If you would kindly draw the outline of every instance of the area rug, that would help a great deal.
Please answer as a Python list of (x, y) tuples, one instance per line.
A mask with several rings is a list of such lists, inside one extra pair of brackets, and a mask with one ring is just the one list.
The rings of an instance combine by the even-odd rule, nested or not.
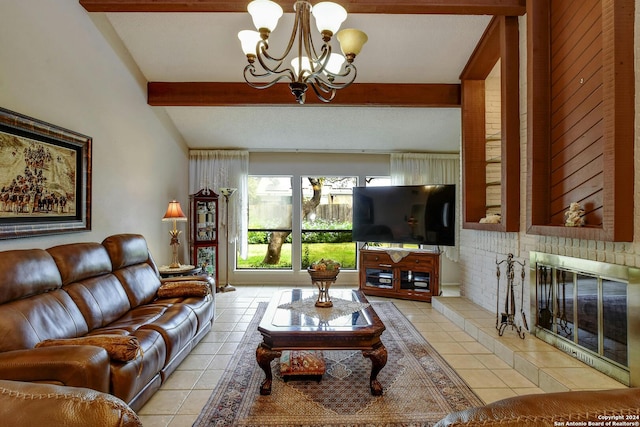
[(195, 427), (230, 426), (265, 427), (269, 426), (288, 427), (299, 426), (320, 427), (430, 426), (451, 412), (484, 404), (455, 372), (428, 343), (392, 302), (373, 302), (372, 306), (387, 328), (381, 338), (388, 352), (388, 362), (377, 377), (385, 389), (382, 396), (372, 396), (369, 389), (370, 360), (363, 357), (360, 351), (323, 351), (327, 370), (320, 382), (305, 379), (282, 381), (277, 357), (272, 363), (273, 380), (271, 396), (259, 395), (259, 386), (266, 376), (256, 363), (255, 350), (263, 338), (256, 328), (266, 308), (266, 303), (261, 303), (225, 372), (195, 423)]

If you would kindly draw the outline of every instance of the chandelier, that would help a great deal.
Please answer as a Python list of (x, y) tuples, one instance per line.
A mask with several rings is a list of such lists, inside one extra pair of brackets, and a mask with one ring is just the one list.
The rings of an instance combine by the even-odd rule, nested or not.
[[(252, 87), (259, 89), (266, 89), (283, 80), (288, 80), (291, 91), (299, 105), (304, 103), (307, 90), (310, 86), (322, 102), (329, 102), (334, 99), (337, 90), (345, 88), (352, 84), (356, 77), (357, 70), (353, 62), (368, 39), (364, 32), (354, 29), (344, 29), (336, 34), (343, 55), (332, 52), (331, 40), (347, 17), (347, 11), (341, 6), (332, 2), (321, 2), (313, 6), (307, 1), (298, 1), (294, 4), (295, 18), (293, 30), (287, 47), (281, 56), (272, 56), (269, 52), (269, 37), (283, 13), (282, 8), (275, 2), (268, 0), (253, 0), (247, 7), (257, 31), (243, 30), (238, 35), (248, 62), (244, 70), (244, 79)], [(311, 34), (310, 15), (314, 16), (317, 28), (324, 42), (319, 51), (316, 51)], [(288, 58), (297, 40), (297, 56), (288, 62)], [(256, 61), (262, 67), (261, 71), (256, 68)]]

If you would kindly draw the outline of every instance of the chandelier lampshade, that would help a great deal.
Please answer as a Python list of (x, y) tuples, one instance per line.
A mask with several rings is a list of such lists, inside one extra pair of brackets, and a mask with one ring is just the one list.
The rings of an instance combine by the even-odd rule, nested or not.
[[(334, 99), (337, 90), (345, 88), (354, 83), (358, 71), (353, 63), (367, 39), (366, 33), (352, 29), (339, 31), (340, 26), (347, 18), (347, 11), (341, 6), (332, 2), (321, 2), (313, 6), (307, 1), (296, 1), (294, 6), (295, 16), (294, 26), (287, 46), (281, 55), (273, 55), (269, 50), (269, 38), (283, 12), (278, 4), (270, 0), (253, 0), (247, 7), (257, 31), (245, 30), (239, 32), (238, 36), (248, 63), (244, 70), (245, 81), (252, 87), (259, 89), (266, 89), (281, 81), (289, 81), (289, 86), (298, 103), (303, 104), (309, 86), (321, 101), (328, 102)], [(311, 15), (313, 15), (322, 45), (317, 50), (311, 34)], [(331, 43), (335, 33), (343, 55), (333, 52)]]

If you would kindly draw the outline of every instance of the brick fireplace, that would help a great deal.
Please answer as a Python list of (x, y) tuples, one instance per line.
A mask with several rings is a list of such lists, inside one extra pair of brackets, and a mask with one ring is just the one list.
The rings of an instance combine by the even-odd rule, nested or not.
[(627, 385), (640, 387), (640, 269), (620, 265), (536, 252), (530, 252), (530, 295), (532, 324), (532, 334), (564, 351), (596, 369)]

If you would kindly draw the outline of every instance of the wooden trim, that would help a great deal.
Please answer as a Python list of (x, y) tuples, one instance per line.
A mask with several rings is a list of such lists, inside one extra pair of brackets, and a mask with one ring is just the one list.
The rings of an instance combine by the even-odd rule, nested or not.
[(484, 80), (492, 70), (496, 63), (500, 59), (501, 53), (500, 32), (501, 20), (496, 17), (494, 17), (485, 30), (481, 38), (470, 57), (460, 76), (460, 80)]
[(528, 231), (533, 233), (532, 224), (545, 224), (550, 216), (549, 192), (550, 188), (550, 110), (550, 49), (549, 18), (550, 0), (528, 1), (527, 8), (527, 54), (529, 59), (527, 69), (527, 98), (528, 102), (527, 119), (527, 156), (529, 167), (527, 173), (527, 187), (529, 191), (526, 212)]
[[(295, 100), (287, 84), (280, 84), (264, 90), (255, 89), (244, 83), (187, 82), (148, 82), (148, 105), (157, 106), (246, 106), (252, 105), (287, 106), (296, 105)], [(339, 91), (331, 104), (320, 102), (312, 91), (307, 95), (305, 105), (325, 105), (387, 107), (461, 107), (460, 84), (379, 84), (355, 83), (349, 87)]]
[(520, 101), (519, 60), (519, 25), (517, 17), (503, 17), (500, 31), (501, 73), (501, 87), (502, 107), (501, 112), (502, 134), (502, 195), (501, 203), (504, 208), (502, 214), (502, 223), (506, 232), (518, 231), (520, 227), (520, 113), (519, 105)]
[(486, 136), (485, 113), (485, 80), (462, 80), (462, 133), (463, 147), (462, 151), (463, 209), (464, 228), (470, 228), (469, 224), (479, 224), (478, 220), (486, 215), (486, 186), (485, 146)]
[[(462, 164), (463, 186), (463, 228), (470, 229), (509, 232), (518, 231), (520, 222), (520, 140), (519, 85), (519, 26), (517, 17), (494, 17), (475, 49), (460, 77), (462, 81)], [(486, 215), (486, 160), (485, 89), (484, 82), (499, 59), (501, 67), (501, 121), (502, 125), (501, 158), (501, 206), (502, 222), (498, 224), (480, 224), (479, 220)]]
[[(447, 14), (470, 15), (506, 15), (517, 16), (524, 15), (526, 8), (526, 0), (399, 0), (395, 1), (383, 0), (344, 0), (339, 2), (351, 13), (394, 14)], [(227, 0), (80, 0), (80, 4), (89, 12), (246, 12), (246, 8), (249, 1)], [(278, 0), (285, 11), (293, 11), (294, 0)]]

